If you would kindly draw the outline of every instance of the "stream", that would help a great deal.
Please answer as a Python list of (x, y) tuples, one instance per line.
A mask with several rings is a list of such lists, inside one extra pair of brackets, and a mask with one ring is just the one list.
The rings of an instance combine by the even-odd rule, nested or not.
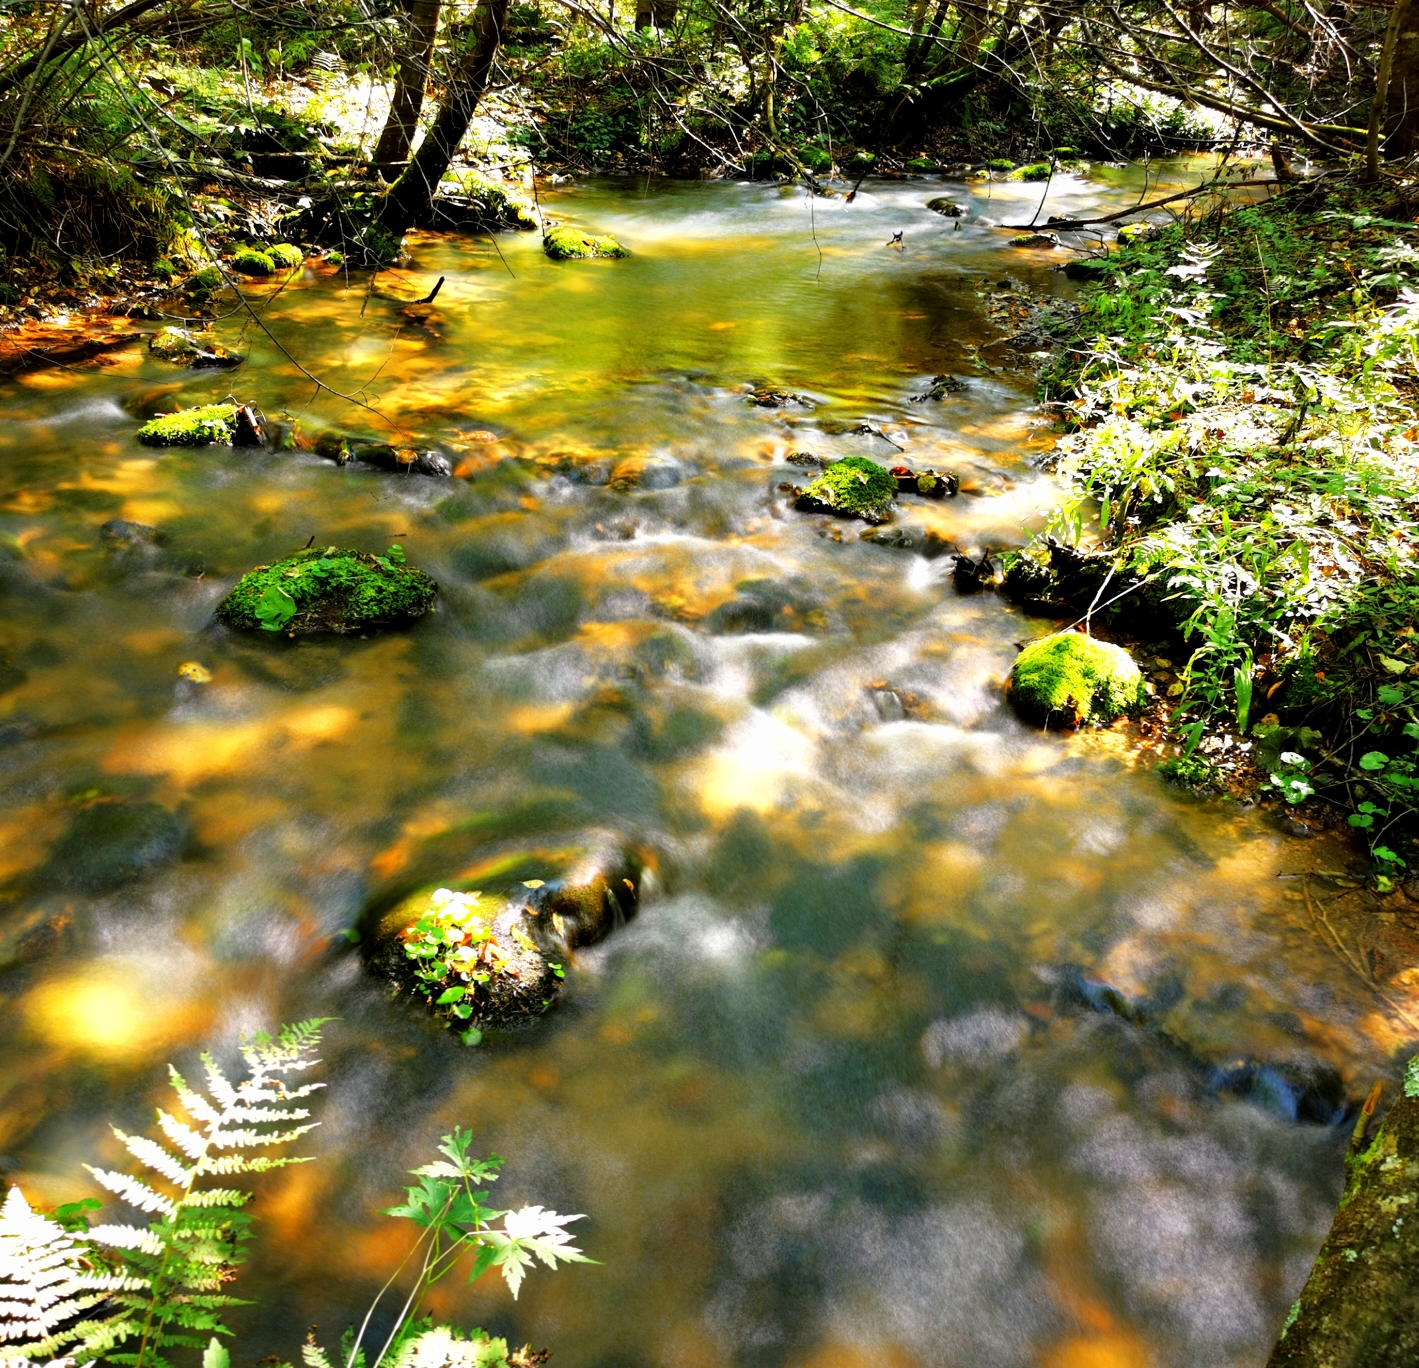
[[(1353, 1100), (1394, 1068), (1402, 1037), (1369, 991), (1316, 934), (1302, 874), (1347, 860), (1330, 837), (1301, 838), (1265, 812), (1188, 797), (1132, 759), (1125, 731), (1043, 735), (1015, 719), (1000, 691), (1019, 643), (1053, 629), (988, 594), (958, 594), (944, 559), (859, 539), (865, 526), (798, 514), (779, 486), (812, 476), (788, 456), (899, 458), (960, 473), (956, 500), (902, 500), (898, 518), (971, 551), (1021, 546), (1059, 496), (1040, 462), (1055, 436), (989, 302), (1006, 285), (1072, 293), (1051, 251), (1012, 249), (996, 223), (1030, 219), (1041, 185), (869, 181), (852, 205), (761, 184), (589, 180), (543, 192), (546, 213), (625, 242), (628, 260), (552, 263), (534, 233), (410, 239), (410, 264), (377, 276), (320, 266), (251, 294), (270, 336), (233, 311), (216, 328), (248, 361), (233, 373), (176, 370), (133, 346), (102, 366), (41, 371), (0, 384), (0, 1175), (49, 1204), (96, 1192), (81, 1164), (121, 1162), (109, 1124), (142, 1131), (164, 1098), (165, 1068), (284, 1020), (328, 1016), (312, 1162), (261, 1180), (233, 1362), (296, 1358), (308, 1325), (332, 1345), (403, 1256), (412, 1227), (378, 1214), (455, 1124), (508, 1160), (494, 1203), (583, 1212), (578, 1243), (600, 1264), (532, 1274), (515, 1303), (495, 1277), (439, 1288), (437, 1312), (552, 1351), (556, 1368), (1165, 1368), (1260, 1366), (1331, 1222)], [(364, 970), (356, 940), (377, 891), (441, 851), (449, 880), (530, 865), (591, 833), (643, 847), (654, 858), (638, 917), (568, 966), (564, 1001), (532, 1027), (466, 1046)], [(364, 639), (246, 639), (212, 625), (212, 609), (240, 574), (311, 541), (381, 551), (394, 541), (441, 585), (438, 611), (412, 630)], [(320, 429), (386, 438), (380, 416), (316, 391), (290, 358), (454, 460), (453, 480), (340, 467), (309, 452), (141, 448), (131, 434), (155, 406), (238, 398)], [(153, 817), (129, 872), (94, 871), (75, 815), (112, 801)], [(1045, 214), (1123, 207), (1143, 193), (1144, 169), (1055, 177)], [(1152, 170), (1148, 189), (1194, 183), (1201, 159)], [(942, 193), (972, 207), (960, 226), (923, 208)], [(157, 528), (156, 544), (114, 541), (113, 519)], [(749, 402), (753, 384), (806, 397), (778, 409)], [(422, 325), (401, 311), (446, 277)], [(924, 399), (943, 373), (965, 387)]]

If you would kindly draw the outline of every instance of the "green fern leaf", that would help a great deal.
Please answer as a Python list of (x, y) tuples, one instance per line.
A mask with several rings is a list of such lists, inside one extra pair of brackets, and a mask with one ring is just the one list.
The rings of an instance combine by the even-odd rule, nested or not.
[(129, 1175), (85, 1165), (88, 1170), (102, 1186), (141, 1211), (161, 1213), (166, 1216), (171, 1215), (175, 1208), (172, 1199), (158, 1192), (140, 1180)]
[(160, 1144), (148, 1137), (130, 1136), (113, 1126), (114, 1133), (133, 1156), (180, 1188), (186, 1187), (192, 1177), (190, 1170)]

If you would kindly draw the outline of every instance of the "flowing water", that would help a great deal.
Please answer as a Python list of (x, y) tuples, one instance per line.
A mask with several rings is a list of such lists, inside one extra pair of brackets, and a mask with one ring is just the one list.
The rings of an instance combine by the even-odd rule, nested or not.
[[(580, 1238), (601, 1266), (533, 1274), (516, 1304), (492, 1278), (442, 1298), (439, 1310), (552, 1350), (563, 1368), (747, 1365), (1123, 1368), (1260, 1364), (1329, 1222), (1339, 1183), (1343, 1101), (1390, 1067), (1398, 1042), (1378, 1004), (1313, 932), (1298, 874), (1345, 858), (1257, 813), (1182, 796), (1130, 761), (1125, 735), (1043, 736), (1012, 717), (1000, 692), (1017, 643), (1048, 629), (991, 596), (958, 595), (941, 561), (857, 540), (862, 527), (795, 514), (778, 486), (805, 476), (786, 456), (862, 454), (958, 470), (962, 497), (901, 512), (966, 549), (1020, 545), (1057, 496), (1037, 460), (1053, 440), (986, 304), (1009, 281), (1068, 291), (1047, 253), (1011, 249), (991, 221), (1030, 218), (1042, 187), (875, 182), (850, 206), (764, 186), (618, 182), (556, 190), (543, 207), (630, 245), (628, 261), (552, 264), (533, 235), (415, 241), (408, 269), (346, 276), (327, 269), (253, 296), (269, 331), (306, 368), (462, 462), (453, 481), (338, 467), (312, 454), (138, 447), (134, 413), (234, 394), (319, 428), (386, 434), (379, 416), (322, 394), (240, 313), (217, 325), (250, 359), (232, 375), (170, 370), (134, 348), (95, 370), (36, 372), (0, 393), (0, 645), (8, 658), (0, 701), (4, 1175), (51, 1203), (91, 1191), (80, 1163), (118, 1160), (108, 1121), (141, 1129), (162, 1094), (163, 1064), (275, 1021), (330, 1015), (315, 1162), (263, 1183), (236, 1360), (294, 1356), (308, 1324), (334, 1339), (403, 1254), (409, 1227), (377, 1213), (457, 1123), (509, 1160), (497, 1198), (588, 1213)], [(566, 1000), (533, 1028), (468, 1048), (364, 972), (353, 938), (375, 891), (430, 851), (457, 850), (432, 877), (526, 865), (593, 830), (651, 849), (657, 869), (638, 918), (571, 966)], [(395, 540), (441, 584), (439, 611), (412, 631), (363, 640), (240, 640), (211, 625), (213, 607), (238, 574), (314, 540), (377, 550)], [(75, 814), (113, 799), (161, 806), (186, 835), (148, 841), (151, 867), (120, 885), (74, 892)], [(1132, 202), (1141, 171), (1053, 183), (1047, 213)], [(159, 528), (159, 546), (115, 548), (99, 530), (115, 517)], [(977, 216), (958, 229), (922, 206), (941, 192), (972, 200)], [(748, 384), (772, 384), (815, 401), (774, 410), (748, 403)], [(399, 309), (447, 277), (424, 325)], [(951, 372), (966, 389), (921, 403), (932, 375)]]

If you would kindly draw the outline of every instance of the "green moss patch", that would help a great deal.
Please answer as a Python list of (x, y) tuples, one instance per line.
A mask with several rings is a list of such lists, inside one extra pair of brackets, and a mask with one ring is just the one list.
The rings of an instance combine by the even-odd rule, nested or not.
[(208, 266), (198, 271), (188, 278), (183, 287), (186, 293), (196, 295), (205, 295), (221, 290), (226, 284), (226, 280), (221, 270), (215, 266)]
[(148, 346), (149, 353), (160, 359), (181, 362), (186, 362), (195, 358), (202, 349), (194, 336), (181, 328), (173, 327), (164, 327), (149, 337)]
[(1146, 700), (1146, 686), (1138, 666), (1123, 648), (1070, 630), (1035, 641), (1021, 651), (1011, 672), (1009, 689), (1012, 702), (1025, 719), (1042, 725), (1076, 726), (1086, 722), (1105, 723), (1141, 707)]
[(289, 270), (302, 266), (304, 262), (304, 254), (301, 249), (291, 244), (283, 243), (264, 250), (265, 254), (270, 260), (275, 268), (282, 270)]
[(618, 258), (629, 256), (629, 252), (611, 235), (595, 236), (570, 227), (559, 227), (549, 230), (544, 236), (543, 245), (546, 255), (555, 260), (562, 260), (601, 257)]
[(270, 254), (260, 249), (249, 247), (237, 250), (232, 257), (232, 264), (234, 269), (245, 275), (256, 277), (271, 275), (276, 269), (276, 264)]
[(192, 407), (154, 418), (137, 431), (137, 439), (143, 444), (153, 446), (195, 446), (212, 444), (231, 445), (236, 434), (237, 406), (232, 403)]
[(426, 574), (406, 563), (402, 548), (395, 545), (383, 556), (333, 547), (304, 551), (268, 566), (260, 566), (244, 576), (215, 610), (217, 619), (229, 627), (300, 635), (317, 632), (344, 633), (404, 625), (424, 617), (432, 608), (438, 585)]
[(1045, 180), (1049, 178), (1052, 170), (1051, 163), (1046, 161), (1019, 166), (1010, 173), (1010, 179), (1015, 180), (1036, 182)]
[(801, 511), (832, 513), (844, 517), (859, 517), (870, 522), (881, 522), (889, 518), (897, 490), (897, 481), (887, 470), (864, 457), (850, 456), (828, 466), (799, 496), (797, 505)]
[(963, 216), (965, 212), (964, 208), (958, 203), (946, 197), (936, 197), (926, 201), (925, 208), (947, 217), (957, 218)]

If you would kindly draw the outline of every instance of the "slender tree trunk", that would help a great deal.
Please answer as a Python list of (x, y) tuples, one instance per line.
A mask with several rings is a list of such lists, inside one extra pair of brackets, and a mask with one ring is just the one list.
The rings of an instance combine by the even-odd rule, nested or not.
[(409, 28), (403, 48), (390, 110), (374, 154), (374, 165), (382, 170), (407, 160), (424, 101), (440, 11), (440, 0), (412, 0)]
[(1404, 1094), (1394, 1103), (1372, 1143), (1363, 1141), (1368, 1114), (1361, 1113), (1346, 1163), (1347, 1182), (1334, 1223), (1269, 1360), (1267, 1368), (1412, 1368), (1419, 1360), (1419, 1098), (1409, 1094), (1417, 1081), (1407, 1075)]
[(1398, 0), (1399, 17), (1395, 27), (1395, 41), (1383, 115), (1388, 132), (1387, 152), (1392, 156), (1407, 157), (1419, 149), (1419, 24), (1414, 4), (1409, 0)]
[(409, 164), (386, 195), (376, 215), (381, 227), (399, 237), (427, 211), (441, 179), (458, 151), (490, 77), (500, 47), (509, 0), (484, 0), (475, 13), (473, 42), (457, 58), (450, 73), (446, 94), (428, 133)]

